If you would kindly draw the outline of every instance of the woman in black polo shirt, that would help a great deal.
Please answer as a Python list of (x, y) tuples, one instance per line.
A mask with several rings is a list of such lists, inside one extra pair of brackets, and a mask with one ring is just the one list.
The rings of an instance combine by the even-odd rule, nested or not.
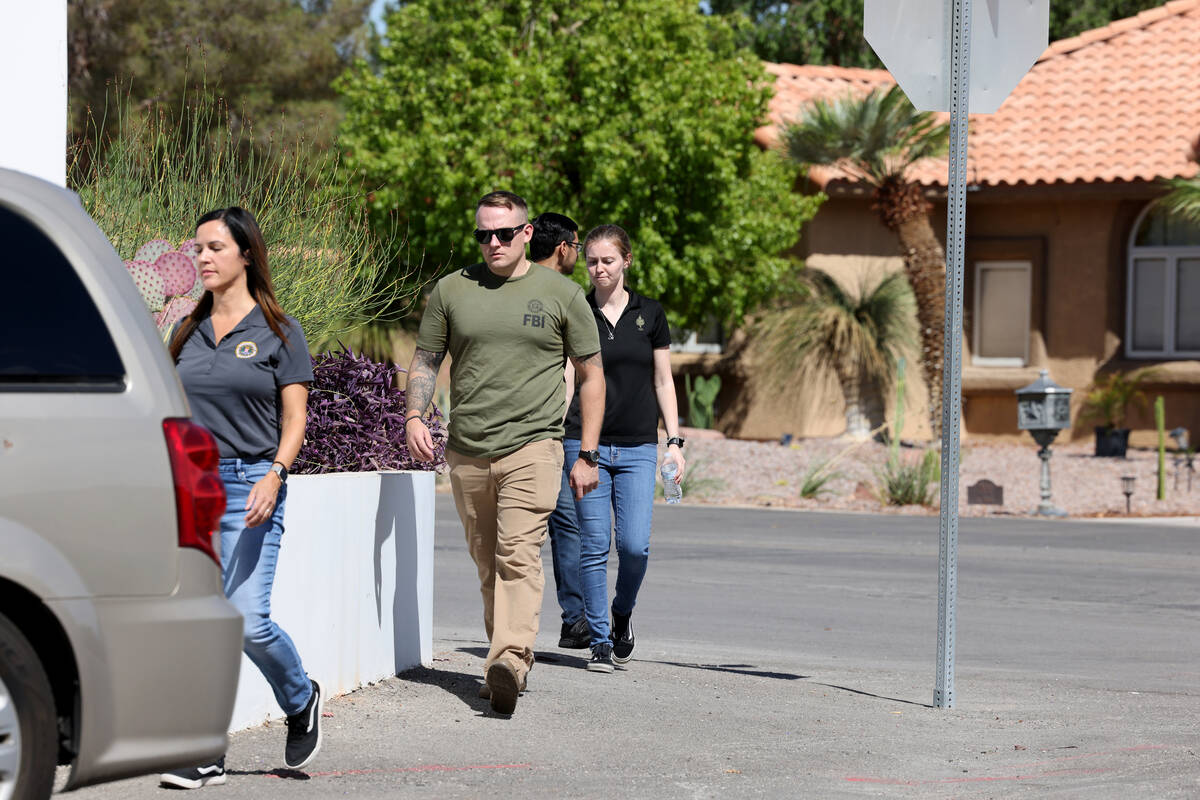
[[(668, 435), (665, 459), (677, 464), (676, 482), (682, 479), (685, 468), (678, 428), (677, 402), (669, 361), (670, 333), (661, 304), (625, 287), (625, 274), (633, 260), (627, 232), (615, 225), (600, 225), (587, 234), (584, 247), (587, 270), (594, 289), (586, 298), (592, 307), (600, 337), (606, 384), (606, 403), (599, 450), (581, 454), (599, 465), (600, 486), (575, 502), (580, 526), (580, 568), (586, 618), (592, 631), (590, 671), (613, 672), (613, 664), (630, 661), (635, 642), (631, 617), (647, 567), (657, 464), (657, 423), (660, 412)], [(580, 418), (577, 398), (573, 398), (566, 420), (565, 463), (574, 463), (580, 455)], [(607, 567), (614, 510), (618, 570), (610, 629), (607, 599)], [(573, 376), (568, 373), (568, 386), (573, 386)]]
[[(305, 338), (298, 322), (284, 313), (274, 295), (263, 236), (253, 215), (240, 207), (231, 207), (204, 214), (197, 223), (196, 249), (204, 292), (195, 311), (174, 328), (169, 346), (195, 420), (208, 429), (217, 441), (220, 458), (219, 468), (228, 501), (220, 525), (220, 549), (225, 594), (244, 616), (244, 651), (262, 672), (287, 718), (286, 766), (297, 770), (309, 764), (320, 749), (322, 693), (318, 684), (307, 676), (292, 640), (270, 617), (270, 596), (282, 533), (287, 471), (300, 450), (304, 435), (308, 386), (314, 377)], [(224, 757), (216, 763), (161, 775), (162, 783), (187, 789), (225, 782)]]

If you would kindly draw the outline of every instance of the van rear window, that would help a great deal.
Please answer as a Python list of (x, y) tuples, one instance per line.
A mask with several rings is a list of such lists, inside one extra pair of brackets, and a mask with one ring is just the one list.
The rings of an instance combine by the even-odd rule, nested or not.
[(126, 372), (102, 317), (70, 262), (41, 230), (15, 211), (0, 205), (0, 260), (3, 264), (3, 287), (0, 291), (0, 392), (25, 391), (123, 391)]

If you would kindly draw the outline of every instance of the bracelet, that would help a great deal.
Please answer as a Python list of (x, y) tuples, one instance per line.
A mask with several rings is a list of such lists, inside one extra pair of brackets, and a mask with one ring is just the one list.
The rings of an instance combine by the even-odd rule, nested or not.
[(677, 436), (673, 437), (669, 437), (666, 441), (667, 446), (675, 445), (681, 448), (683, 447), (685, 440)]
[(405, 424), (413, 419), (417, 419), (422, 416), (422, 412), (415, 412), (410, 415), (406, 413), (405, 420)]

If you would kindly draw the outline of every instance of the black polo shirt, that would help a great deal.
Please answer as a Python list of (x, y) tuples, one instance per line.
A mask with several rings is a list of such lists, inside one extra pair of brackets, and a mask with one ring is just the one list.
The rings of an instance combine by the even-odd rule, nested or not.
[[(670, 333), (664, 311), (659, 303), (629, 290), (629, 302), (614, 326), (596, 306), (596, 299), (594, 289), (586, 298), (595, 318), (600, 340), (606, 386), (605, 412), (600, 438), (602, 444), (626, 445), (658, 442), (657, 427), (659, 412), (654, 385), (654, 350), (670, 347)], [(566, 437), (577, 439), (581, 437), (579, 394), (575, 391), (566, 419)]]
[(274, 458), (280, 439), (280, 388), (288, 384), (312, 382), (312, 365), (303, 331), (295, 318), (287, 317), (286, 345), (270, 327), (258, 305), (217, 344), (215, 340), (211, 318), (203, 320), (181, 349), (177, 370), (189, 402), (194, 420), (209, 430), (217, 441), (220, 457), (258, 460)]

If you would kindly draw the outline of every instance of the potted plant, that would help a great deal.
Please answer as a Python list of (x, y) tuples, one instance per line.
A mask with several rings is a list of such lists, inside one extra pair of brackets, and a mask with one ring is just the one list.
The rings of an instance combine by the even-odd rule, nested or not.
[(1155, 374), (1149, 367), (1127, 372), (1115, 371), (1096, 379), (1086, 395), (1080, 418), (1081, 422), (1095, 422), (1095, 456), (1125, 458), (1130, 430), (1125, 426), (1126, 416), (1131, 409), (1145, 407), (1146, 400), (1143, 388)]

